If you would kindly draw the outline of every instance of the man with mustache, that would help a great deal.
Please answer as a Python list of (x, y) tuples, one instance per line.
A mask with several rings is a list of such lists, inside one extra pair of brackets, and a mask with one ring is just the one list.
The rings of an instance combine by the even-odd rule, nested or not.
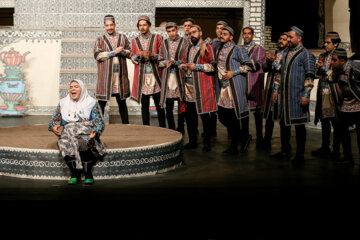
[(103, 36), (99, 37), (95, 43), (94, 50), (94, 56), (97, 61), (98, 73), (98, 79), (96, 87), (96, 97), (98, 100), (103, 115), (105, 107), (111, 96), (115, 96), (117, 101), (121, 118), (123, 124), (129, 124), (128, 115), (128, 111), (126, 103), (126, 98), (130, 97), (130, 91), (127, 67), (126, 58), (130, 58), (130, 44), (125, 34), (116, 33), (116, 28), (115, 19), (111, 14), (104, 17), (104, 27), (106, 32)]
[(238, 154), (238, 145), (241, 140), (242, 143), (241, 152), (245, 152), (248, 142), (245, 141), (248, 139), (248, 130), (241, 132), (240, 129), (240, 125), (248, 125), (249, 114), (248, 103), (246, 95), (246, 75), (251, 69), (252, 63), (245, 48), (235, 45), (233, 41), (234, 31), (230, 26), (224, 26), (220, 38), (221, 44), (217, 52), (217, 72), (216, 76), (218, 87), (216, 87), (217, 95), (219, 121), (228, 129), (228, 133), (230, 133), (231, 141), (230, 147), (223, 152), (225, 154)]
[(280, 102), (280, 123), (281, 145), (281, 152), (272, 156), (275, 156), (286, 159), (290, 157), (290, 146), (291, 126), (295, 124), (296, 136), (296, 140), (297, 148), (295, 157), (292, 159), (292, 163), (296, 166), (302, 166), (305, 160), (304, 156), (306, 139), (306, 129), (305, 124), (310, 121), (309, 107), (311, 90), (313, 89), (315, 74), (315, 56), (303, 46), (302, 39), (304, 32), (294, 25), (288, 33), (289, 47), (284, 54), (281, 66), (281, 81), (275, 81), (273, 100), (277, 101), (279, 93), (281, 95)]
[[(324, 45), (326, 52), (321, 54), (320, 55), (316, 64), (316, 74), (319, 79), (314, 123), (317, 124), (319, 120), (321, 121), (322, 135), (322, 147), (312, 152), (312, 156), (324, 157), (326, 158), (330, 156), (334, 159), (338, 159), (340, 156), (340, 136), (338, 119), (337, 106), (339, 104), (339, 100), (333, 87), (328, 81), (329, 76), (331, 73), (331, 64), (333, 52), (337, 49), (341, 41), (338, 32), (329, 32), (326, 36)], [(329, 147), (330, 143), (331, 125), (333, 126), (333, 151), (331, 152)]]
[(190, 30), (191, 26), (195, 24), (195, 20), (191, 18), (185, 18), (183, 21), (183, 25), (184, 35), (185, 33), (184, 38), (187, 40), (191, 43), (191, 37)]
[(358, 150), (360, 151), (360, 60), (348, 60), (346, 50), (342, 49), (337, 49), (333, 52), (332, 59), (332, 65), (333, 75), (330, 75), (329, 80), (329, 84), (334, 83), (337, 91), (342, 100), (339, 110), (340, 114), (340, 125), (341, 140), (343, 148), (344, 159), (338, 159), (336, 163), (340, 164), (353, 165), (354, 163), (351, 144), (351, 136), (348, 129), (351, 125), (356, 124), (356, 129)]
[(268, 72), (268, 74), (264, 94), (264, 105), (263, 109), (264, 113), (264, 119), (266, 120), (264, 140), (264, 146), (267, 150), (271, 148), (271, 141), (273, 133), (274, 125), (274, 120), (277, 120), (278, 115), (278, 104), (273, 102), (273, 90), (274, 80), (281, 77), (281, 72), (280, 72), (283, 55), (288, 46), (288, 33), (285, 32), (280, 34), (278, 41), (278, 48), (274, 54), (270, 50), (266, 56), (266, 61), (262, 67), (264, 72)]
[[(164, 53), (160, 54), (164, 56), (164, 60), (160, 62), (159, 66), (163, 68), (161, 90), (161, 94), (160, 105), (163, 109), (166, 104), (166, 116), (168, 123), (169, 129), (175, 129), (175, 124), (173, 112), (174, 102), (177, 101), (180, 107), (180, 101), (183, 100), (184, 95), (184, 91), (183, 80), (185, 78), (185, 74), (183, 70), (179, 69), (178, 66), (181, 65), (181, 59), (183, 55), (185, 48), (188, 44), (188, 41), (182, 37), (178, 36), (178, 25), (174, 22), (168, 22), (166, 25), (166, 31), (169, 37), (169, 38), (164, 40), (162, 49)], [(178, 131), (184, 133), (184, 123), (181, 119), (178, 123)], [(178, 113), (181, 114), (186, 114), (184, 113)]]
[[(266, 60), (266, 52), (264, 48), (253, 41), (255, 36), (253, 28), (249, 27), (244, 27), (242, 36), (244, 41), (243, 47), (248, 50), (248, 53), (250, 57), (257, 66), (257, 71), (248, 73), (248, 81), (247, 94), (250, 105), (250, 109), (254, 114), (257, 138), (256, 143), (257, 148), (263, 147), (262, 118), (262, 111), (264, 86), (264, 73), (261, 66)], [(252, 135), (249, 135), (250, 140)]]
[(138, 20), (137, 26), (141, 34), (132, 40), (131, 59), (135, 65), (133, 85), (131, 97), (134, 100), (139, 103), (141, 102), (142, 119), (144, 125), (150, 125), (150, 115), (149, 110), (150, 102), (150, 98), (152, 95), (156, 108), (160, 127), (166, 127), (165, 116), (165, 111), (160, 106), (161, 69), (159, 69), (159, 61), (161, 60), (160, 51), (162, 45), (163, 39), (160, 35), (151, 33), (150, 30), (151, 25), (150, 18), (146, 16), (141, 16)]
[(185, 145), (185, 149), (197, 148), (197, 139), (198, 113), (202, 120), (204, 132), (204, 139), (203, 137), (204, 144), (203, 151), (207, 152), (211, 151), (211, 121), (210, 116), (211, 112), (217, 111), (217, 107), (214, 88), (215, 86), (214, 67), (215, 55), (213, 47), (210, 45), (206, 45), (206, 50), (203, 56), (200, 53), (200, 48), (203, 43), (201, 27), (197, 25), (192, 25), (190, 29), (191, 39), (192, 45), (187, 46), (182, 57), (182, 65), (179, 67), (186, 72), (185, 83), (184, 85), (185, 89), (186, 121), (189, 138), (189, 143)]

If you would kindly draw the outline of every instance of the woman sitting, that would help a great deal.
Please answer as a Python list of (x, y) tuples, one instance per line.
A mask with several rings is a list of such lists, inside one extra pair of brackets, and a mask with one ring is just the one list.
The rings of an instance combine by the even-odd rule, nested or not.
[[(69, 93), (65, 98), (61, 99), (56, 111), (49, 124), (49, 130), (59, 137), (58, 142), (59, 149), (65, 161), (71, 172), (71, 177), (67, 184), (76, 184), (80, 178), (81, 174), (83, 170), (85, 177), (84, 184), (92, 184), (94, 181), (92, 173), (92, 168), (96, 163), (97, 160), (102, 158), (105, 152), (105, 148), (99, 138), (103, 131), (105, 126), (100, 109), (96, 100), (89, 95), (86, 87), (81, 80), (73, 80), (70, 84)], [(59, 128), (63, 126), (62, 130)]]

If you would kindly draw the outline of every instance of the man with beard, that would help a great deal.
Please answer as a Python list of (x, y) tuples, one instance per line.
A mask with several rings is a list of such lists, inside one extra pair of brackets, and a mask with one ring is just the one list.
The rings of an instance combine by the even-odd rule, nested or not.
[[(331, 155), (334, 159), (338, 159), (340, 156), (340, 136), (337, 110), (336, 108), (339, 102), (337, 98), (335, 93), (335, 89), (331, 88), (334, 86), (329, 84), (328, 80), (331, 68), (331, 62), (333, 53), (338, 47), (341, 41), (338, 32), (329, 32), (326, 36), (324, 45), (326, 52), (321, 54), (320, 55), (316, 64), (316, 74), (319, 79), (315, 115), (315, 119), (314, 123), (317, 124), (319, 120), (321, 121), (322, 133), (322, 147), (312, 152), (312, 155), (327, 158)], [(331, 153), (329, 146), (330, 145), (331, 125), (332, 125), (334, 130), (333, 134), (333, 152)]]
[[(250, 110), (254, 112), (257, 139), (256, 142), (257, 149), (263, 147), (263, 143), (262, 122), (262, 114), (261, 110), (263, 103), (264, 81), (264, 73), (262, 69), (262, 65), (266, 60), (266, 52), (264, 48), (253, 41), (254, 36), (254, 29), (250, 27), (244, 27), (242, 38), (243, 36), (244, 43), (243, 47), (248, 51), (249, 56), (258, 67), (257, 71), (248, 73), (248, 78), (247, 94), (250, 105)], [(250, 140), (252, 135), (249, 135)]]
[(130, 58), (130, 44), (125, 34), (116, 33), (115, 29), (116, 29), (115, 19), (111, 14), (104, 17), (104, 27), (106, 32), (103, 36), (99, 37), (95, 43), (94, 50), (94, 56), (97, 61), (98, 73), (98, 79), (96, 87), (96, 97), (99, 102), (100, 107), (103, 115), (105, 107), (111, 96), (115, 96), (118, 106), (123, 125), (129, 123), (128, 116), (128, 111), (126, 103), (126, 98), (130, 97), (130, 92), (126, 58)]
[(313, 89), (315, 74), (315, 56), (303, 46), (302, 41), (303, 31), (294, 25), (288, 33), (289, 48), (285, 51), (281, 66), (281, 82), (275, 81), (273, 100), (277, 101), (280, 92), (280, 123), (281, 145), (281, 152), (273, 156), (284, 158), (289, 158), (290, 154), (290, 146), (291, 126), (295, 124), (296, 136), (296, 140), (297, 148), (295, 157), (292, 160), (292, 164), (302, 166), (305, 160), (304, 156), (306, 139), (306, 129), (305, 124), (310, 121), (309, 107), (311, 90)]
[(200, 53), (200, 48), (203, 43), (201, 27), (197, 25), (192, 25), (190, 30), (192, 45), (186, 47), (183, 55), (181, 68), (186, 72), (185, 85), (186, 122), (189, 138), (189, 143), (185, 145), (185, 149), (197, 148), (197, 139), (198, 113), (202, 120), (204, 132), (204, 139), (203, 137), (204, 144), (203, 151), (211, 151), (211, 123), (210, 116), (211, 112), (217, 111), (217, 106), (215, 96), (215, 89), (214, 91), (215, 84), (214, 69), (213, 65), (215, 60), (215, 55), (213, 47), (210, 45), (206, 45), (206, 50), (203, 56)]
[(249, 132), (248, 129), (242, 132), (240, 130), (240, 119), (241, 121), (241, 125), (248, 125), (249, 117), (248, 101), (246, 95), (246, 75), (249, 70), (251, 70), (252, 63), (245, 48), (235, 45), (233, 41), (234, 31), (231, 27), (227, 26), (222, 29), (222, 32), (220, 38), (221, 44), (217, 52), (217, 72), (216, 76), (219, 87), (216, 88), (218, 99), (218, 113), (220, 122), (227, 128), (231, 138), (231, 142), (230, 147), (223, 152), (226, 154), (238, 154), (238, 149), (237, 148), (241, 139), (242, 143), (241, 153), (245, 151), (248, 144), (248, 136)]
[(342, 103), (340, 107), (340, 124), (341, 140), (343, 147), (344, 158), (338, 161), (339, 164), (349, 164), (353, 166), (354, 162), (352, 153), (350, 132), (348, 130), (349, 126), (356, 124), (356, 129), (358, 150), (360, 151), (360, 61), (358, 60), (351, 61), (347, 59), (347, 52), (343, 49), (338, 49), (333, 52), (332, 59), (332, 67), (334, 74), (329, 79), (329, 83), (335, 83), (336, 89), (341, 97), (342, 99)]
[(273, 133), (274, 124), (274, 120), (277, 120), (278, 114), (278, 106), (277, 102), (273, 103), (273, 92), (274, 80), (281, 78), (281, 62), (283, 58), (283, 55), (288, 46), (288, 33), (284, 32), (280, 36), (278, 40), (278, 50), (274, 53), (269, 51), (266, 57), (266, 61), (262, 67), (264, 72), (268, 72), (267, 80), (265, 88), (264, 101), (264, 105), (263, 109), (264, 113), (264, 119), (266, 119), (265, 131), (264, 142), (264, 147), (267, 149), (271, 148), (271, 141)]
[(160, 53), (160, 49), (162, 45), (163, 39), (160, 35), (151, 33), (150, 31), (151, 23), (149, 17), (145, 16), (141, 16), (138, 20), (137, 26), (141, 34), (132, 40), (131, 59), (135, 65), (133, 85), (131, 97), (134, 100), (139, 103), (141, 102), (142, 119), (144, 125), (150, 125), (150, 115), (149, 111), (150, 99), (152, 95), (156, 108), (160, 127), (166, 127), (165, 116), (165, 111), (160, 106), (161, 69), (159, 69), (158, 63), (161, 59)]
[[(185, 78), (185, 74), (182, 70), (177, 67), (181, 65), (181, 59), (184, 53), (185, 47), (188, 43), (188, 41), (178, 35), (178, 27), (176, 23), (172, 22), (168, 22), (166, 25), (166, 31), (169, 37), (169, 38), (164, 40), (162, 50), (165, 52), (161, 54), (164, 58), (164, 60), (160, 62), (159, 66), (163, 68), (161, 90), (160, 105), (163, 109), (166, 104), (166, 116), (168, 123), (169, 129), (175, 129), (175, 124), (173, 112), (174, 102), (177, 101), (180, 107), (180, 100), (183, 100), (184, 95), (184, 91), (183, 80)], [(178, 131), (184, 133), (184, 122), (179, 120), (178, 125)], [(184, 112), (179, 114), (185, 114)]]

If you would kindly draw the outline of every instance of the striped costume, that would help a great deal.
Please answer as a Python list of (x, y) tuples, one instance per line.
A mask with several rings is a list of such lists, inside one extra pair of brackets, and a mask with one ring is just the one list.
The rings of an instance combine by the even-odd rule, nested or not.
[[(250, 102), (250, 110), (254, 110), (257, 108), (261, 108), (263, 104), (264, 82), (264, 73), (262, 69), (262, 66), (258, 71), (254, 72), (249, 72), (248, 75), (248, 82), (247, 91), (248, 99)], [(261, 67), (266, 60), (266, 53), (265, 49), (261, 46), (253, 42), (250, 43), (242, 46), (248, 51), (249, 58), (250, 57), (255, 63), (259, 63)]]
[[(264, 119), (268, 119), (271, 115), (272, 119), (272, 120), (276, 120), (278, 115), (278, 105), (277, 103), (273, 104), (273, 92), (274, 82), (276, 78), (280, 78), (281, 76), (280, 70), (281, 68), (281, 61), (283, 57), (285, 51), (284, 50), (280, 50), (275, 53), (276, 58), (274, 62), (270, 63), (266, 61), (263, 65), (263, 71), (268, 73), (264, 94), (264, 103), (263, 105)], [(269, 114), (273, 112), (275, 114)]]
[[(310, 94), (314, 84), (315, 72), (315, 56), (308, 50), (301, 45), (298, 47), (289, 49), (288, 48), (284, 54), (281, 69), (280, 99), (281, 97), (280, 106), (280, 113), (284, 120), (286, 126), (308, 123), (310, 119), (309, 112), (309, 106), (301, 106), (300, 101), (302, 97), (310, 98)], [(278, 82), (274, 84), (279, 84)]]
[[(220, 79), (218, 74), (216, 74), (217, 84), (216, 92), (217, 94), (219, 106), (227, 108), (234, 108), (237, 118), (240, 119), (249, 116), (249, 112), (248, 103), (246, 95), (246, 74), (242, 73), (241, 67), (247, 65), (251, 65), (251, 61), (249, 57), (245, 48), (237, 46), (232, 42), (227, 45), (220, 47), (217, 53), (218, 70), (222, 68), (225, 71), (230, 71), (234, 72), (234, 77), (229, 81), (225, 81)], [(234, 104), (228, 105), (221, 103), (227, 101), (225, 100), (221, 101), (221, 99), (225, 99), (230, 97), (230, 100)], [(223, 95), (227, 95), (229, 97), (223, 97)], [(224, 61), (222, 55), (224, 52)], [(228, 88), (229, 92), (226, 90), (224, 90)]]
[[(106, 34), (98, 38), (95, 43), (94, 50), (94, 56), (97, 61), (98, 77), (96, 88), (96, 99), (105, 101), (109, 101), (111, 96), (115, 94), (119, 94), (121, 100), (128, 98), (130, 95), (130, 91), (126, 59), (130, 57), (130, 45), (126, 35), (117, 33), (113, 36), (106, 33)], [(116, 56), (114, 50), (121, 45), (124, 49), (123, 52)]]
[[(185, 85), (185, 94), (188, 95), (187, 101), (195, 102), (198, 114), (207, 113), (217, 111), (217, 107), (215, 95), (215, 81), (214, 70), (212, 66), (215, 61), (215, 56), (214, 49), (211, 45), (207, 45), (207, 49), (206, 53), (203, 58), (200, 55), (200, 43), (196, 46), (186, 46), (184, 53), (182, 57), (182, 63), (195, 63), (195, 71), (191, 71), (191, 73), (187, 73), (186, 78), (187, 79), (191, 78), (193, 82), (188, 85)], [(193, 90), (190, 90), (190, 96), (187, 86), (193, 85)]]
[(162, 74), (161, 95), (160, 102), (160, 106), (163, 108), (165, 104), (166, 98), (178, 98), (183, 99), (184, 95), (184, 88), (183, 81), (185, 77), (185, 72), (177, 67), (181, 65), (181, 60), (185, 50), (185, 48), (188, 44), (187, 40), (181, 37), (176, 38), (178, 39), (173, 40), (169, 39), (165, 39), (163, 43), (162, 51), (165, 51), (160, 55), (164, 56), (164, 61), (160, 62), (159, 67), (165, 68), (169, 60), (174, 60), (174, 65), (166, 69), (163, 69)]
[[(132, 60), (135, 65), (132, 91), (131, 98), (140, 104), (142, 93), (147, 95), (156, 93), (160, 92), (161, 80), (161, 69), (159, 69), (159, 60), (161, 60), (160, 53), (160, 49), (162, 45), (163, 39), (161, 35), (149, 33), (149, 39), (146, 44), (146, 48), (144, 48), (143, 40), (141, 35), (133, 39), (131, 43), (131, 52)], [(152, 74), (155, 79), (155, 86), (153, 91), (151, 92), (148, 91), (144, 92), (145, 82), (145, 74)], [(138, 59), (136, 55), (138, 51), (148, 50), (156, 55), (151, 57), (147, 60), (143, 59)]]

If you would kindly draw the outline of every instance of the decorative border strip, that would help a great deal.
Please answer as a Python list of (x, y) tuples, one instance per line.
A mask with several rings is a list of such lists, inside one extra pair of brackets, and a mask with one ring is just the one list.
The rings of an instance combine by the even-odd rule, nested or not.
[(15, 6), (15, 0), (1, 0), (0, 3), (0, 8), (14, 8)]

